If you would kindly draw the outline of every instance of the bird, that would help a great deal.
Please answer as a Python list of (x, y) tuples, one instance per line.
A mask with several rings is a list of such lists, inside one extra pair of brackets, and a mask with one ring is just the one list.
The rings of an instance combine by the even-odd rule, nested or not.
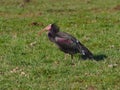
[(82, 58), (85, 59), (93, 59), (94, 58), (92, 52), (86, 47), (77, 39), (73, 36), (68, 33), (64, 32), (61, 32), (59, 27), (54, 23), (52, 24), (47, 25), (44, 29), (37, 33), (40, 35), (43, 33), (41, 32), (48, 31), (48, 36), (49, 40), (57, 45), (59, 49), (65, 53), (70, 54), (71, 55), (71, 59), (73, 59), (73, 55), (79, 53), (81, 57), (82, 54)]

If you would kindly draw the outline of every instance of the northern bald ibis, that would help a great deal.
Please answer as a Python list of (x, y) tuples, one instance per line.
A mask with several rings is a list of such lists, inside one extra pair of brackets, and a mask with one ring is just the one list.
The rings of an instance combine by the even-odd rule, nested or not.
[(66, 53), (70, 54), (72, 59), (73, 59), (73, 55), (77, 53), (80, 53), (83, 57), (85, 59), (93, 59), (93, 55), (90, 51), (90, 50), (87, 49), (81, 42), (71, 35), (67, 33), (63, 32), (60, 32), (59, 27), (55, 24), (49, 24), (49, 25), (45, 27), (42, 31), (39, 32), (39, 36), (42, 32), (47, 31), (48, 31), (48, 37), (50, 41), (56, 44), (59, 48), (59, 49), (65, 53)]

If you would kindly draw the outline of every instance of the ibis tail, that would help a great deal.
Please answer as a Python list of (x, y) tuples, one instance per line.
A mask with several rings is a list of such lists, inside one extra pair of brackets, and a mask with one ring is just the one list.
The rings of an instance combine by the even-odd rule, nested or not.
[(77, 44), (78, 49), (80, 53), (81, 55), (82, 53), (83, 58), (85, 59), (89, 58), (87, 59), (93, 59), (94, 58), (92, 52), (81, 43), (79, 41)]

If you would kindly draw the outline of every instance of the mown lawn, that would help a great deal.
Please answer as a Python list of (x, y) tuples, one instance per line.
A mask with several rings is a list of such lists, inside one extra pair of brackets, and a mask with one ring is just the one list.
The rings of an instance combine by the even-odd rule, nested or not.
[[(0, 0), (0, 90), (120, 90), (120, 0), (104, 0), (106, 1), (100, 0), (32, 0), (26, 4), (21, 0)], [(62, 31), (70, 33), (78, 39), (94, 53), (96, 60), (85, 60), (79, 59), (78, 55), (75, 54), (74, 61), (71, 65), (71, 59), (69, 55), (65, 61), (64, 53), (59, 50), (55, 45), (48, 40), (46, 33), (44, 33), (39, 37), (37, 33), (43, 28), (50, 23), (57, 23), (60, 27)]]

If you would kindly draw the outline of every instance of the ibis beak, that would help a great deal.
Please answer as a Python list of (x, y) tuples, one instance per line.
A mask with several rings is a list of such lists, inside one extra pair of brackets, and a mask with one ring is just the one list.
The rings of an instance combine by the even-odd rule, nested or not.
[(50, 24), (47, 26), (37, 34), (41, 35), (43, 33), (41, 32), (48, 31), (51, 29), (51, 24)]
[(45, 31), (47, 30), (45, 29), (41, 30), (39, 33), (38, 31), (38, 35), (40, 35)]

